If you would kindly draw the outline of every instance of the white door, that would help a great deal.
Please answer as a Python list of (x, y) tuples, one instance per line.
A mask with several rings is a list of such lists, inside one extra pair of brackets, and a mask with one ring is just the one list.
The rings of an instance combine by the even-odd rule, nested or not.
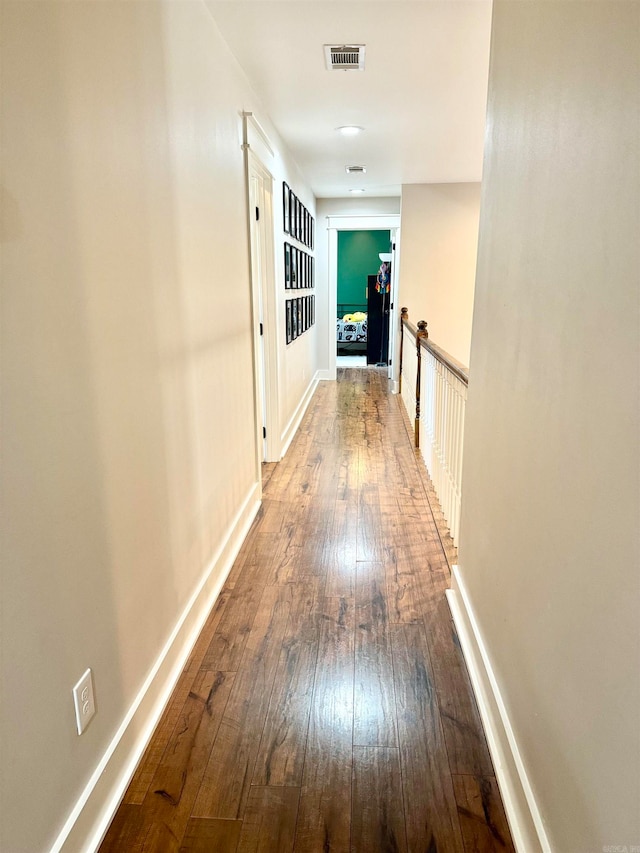
[(256, 435), (258, 458), (264, 461), (278, 461), (280, 457), (280, 438), (278, 432), (277, 322), (276, 307), (274, 257), (273, 177), (251, 150), (247, 150), (247, 169), (249, 196), (249, 215), (250, 229), (255, 389)]

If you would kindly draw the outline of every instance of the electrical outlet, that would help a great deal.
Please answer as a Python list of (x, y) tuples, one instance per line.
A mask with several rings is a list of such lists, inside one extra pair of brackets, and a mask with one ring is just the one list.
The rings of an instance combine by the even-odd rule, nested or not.
[(83, 733), (95, 713), (95, 703), (91, 668), (87, 669), (72, 691), (73, 695), (78, 736)]

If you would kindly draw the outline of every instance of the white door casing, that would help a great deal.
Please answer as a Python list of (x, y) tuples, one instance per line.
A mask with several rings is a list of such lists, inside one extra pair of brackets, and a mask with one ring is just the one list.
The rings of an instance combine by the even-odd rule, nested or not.
[(398, 380), (399, 374), (399, 352), (398, 348), (399, 338), (400, 307), (398, 303), (399, 293), (399, 271), (400, 249), (400, 227), (390, 230), (392, 249), (392, 272), (390, 298), (391, 308), (389, 318), (389, 358), (391, 362), (388, 368), (388, 377), (391, 383), (392, 392), (397, 394), (399, 384)]
[[(392, 242), (399, 248), (400, 228), (400, 214), (371, 214), (369, 215), (336, 215), (327, 217), (328, 243), (328, 314), (329, 356), (328, 373), (330, 379), (336, 380), (336, 344), (335, 321), (337, 309), (337, 280), (338, 246), (337, 232), (344, 230), (389, 230)], [(395, 392), (397, 385), (397, 359), (395, 351), (395, 329), (399, 316), (399, 308), (397, 304), (398, 280), (397, 261), (400, 253), (396, 251), (393, 254), (390, 299), (391, 307), (389, 317), (389, 357), (393, 360), (388, 370), (389, 377), (392, 381), (392, 388)]]
[(249, 144), (245, 144), (247, 176), (252, 291), (252, 315), (254, 358), (254, 389), (256, 420), (256, 437), (257, 457), (259, 461), (278, 461), (280, 457), (280, 443), (278, 421), (278, 360), (274, 252), (273, 179), (271, 174), (254, 152)]

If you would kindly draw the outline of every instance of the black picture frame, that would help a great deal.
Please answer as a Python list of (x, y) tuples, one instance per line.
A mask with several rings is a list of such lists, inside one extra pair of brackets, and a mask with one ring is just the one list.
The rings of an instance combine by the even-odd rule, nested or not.
[(286, 300), (285, 306), (286, 322), (286, 341), (287, 345), (291, 343), (292, 339), (292, 321), (291, 300)]
[(290, 189), (287, 183), (283, 182), (283, 231), (288, 234), (290, 231)]
[(312, 295), (311, 300), (311, 311), (312, 325), (316, 324), (315, 323), (315, 295)]
[(289, 187), (289, 228), (288, 233), (293, 237), (295, 237), (295, 195)]
[(286, 290), (291, 289), (291, 247), (289, 243), (285, 242), (284, 245), (284, 276), (285, 288)]
[[(283, 227), (284, 233), (289, 235), (311, 250), (315, 248), (315, 219), (285, 181), (283, 181)], [(312, 273), (306, 279), (311, 282)], [(310, 282), (308, 286), (312, 286)]]
[(297, 259), (298, 252), (297, 248), (293, 246), (290, 246), (290, 253), (291, 259), (290, 264), (291, 268), (290, 281), (290, 285), (291, 289), (297, 289), (298, 285), (298, 257)]
[[(302, 331), (302, 300), (303, 299), (299, 298), (296, 300), (297, 304), (297, 315), (298, 329)], [(298, 332), (301, 334), (303, 331)]]
[(315, 285), (315, 258), (312, 256), (310, 256), (310, 271), (311, 269), (310, 278), (310, 286), (312, 289)]

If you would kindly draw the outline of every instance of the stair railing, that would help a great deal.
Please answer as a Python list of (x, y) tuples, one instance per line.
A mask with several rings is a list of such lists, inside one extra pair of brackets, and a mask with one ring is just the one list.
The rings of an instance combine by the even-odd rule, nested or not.
[[(400, 393), (410, 419), (414, 421), (414, 446), (420, 450), (454, 540), (457, 544), (460, 517), (464, 422), (468, 383), (468, 369), (429, 338), (426, 321), (419, 321), (417, 326), (410, 322), (407, 309), (403, 308), (401, 316), (400, 355), (401, 380)], [(415, 378), (415, 383), (402, 382), (402, 375), (407, 380)]]

